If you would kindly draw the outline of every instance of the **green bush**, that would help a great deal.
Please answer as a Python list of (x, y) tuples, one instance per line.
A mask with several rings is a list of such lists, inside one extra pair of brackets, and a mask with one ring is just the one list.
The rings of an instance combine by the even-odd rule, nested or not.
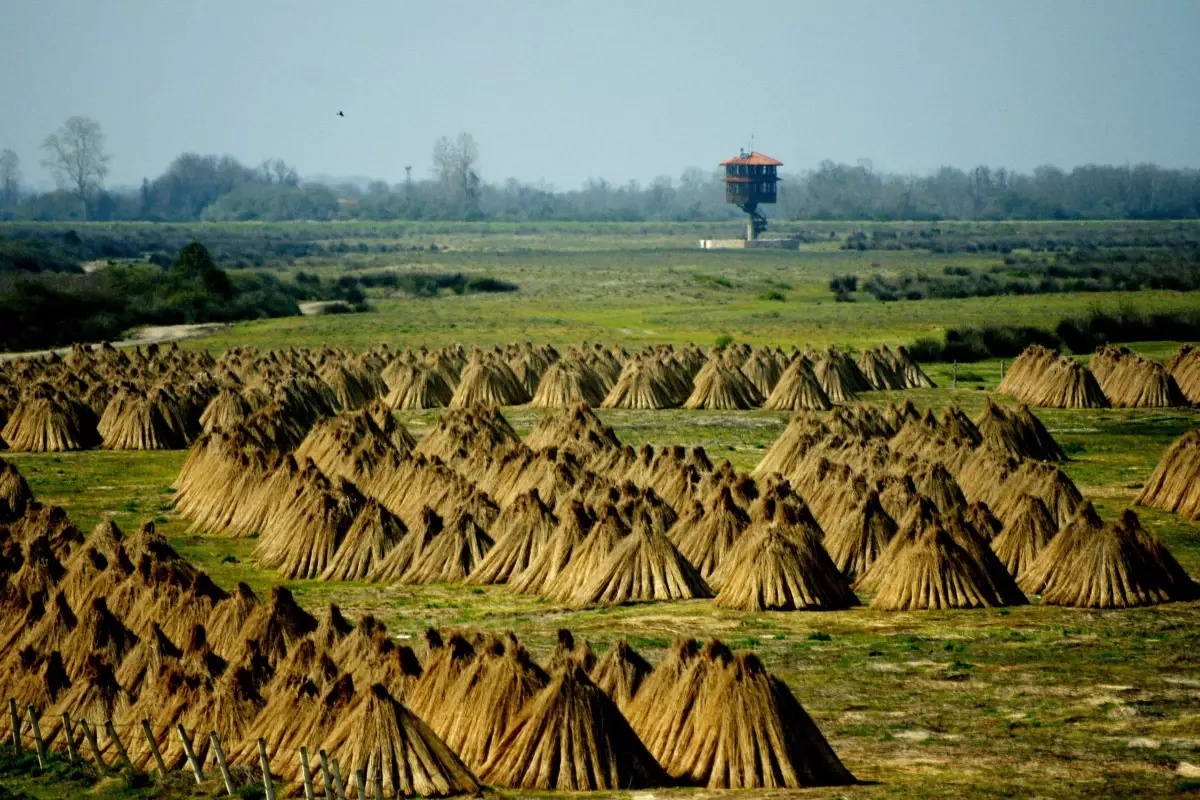
[(781, 292), (777, 290), (769, 290), (759, 295), (761, 300), (782, 302), (786, 301), (786, 296)]

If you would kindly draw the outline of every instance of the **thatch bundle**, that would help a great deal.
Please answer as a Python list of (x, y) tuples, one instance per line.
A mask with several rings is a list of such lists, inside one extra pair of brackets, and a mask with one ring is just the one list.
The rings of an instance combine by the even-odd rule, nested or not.
[(872, 387), (849, 354), (831, 346), (815, 363), (813, 370), (815, 376), (831, 402), (843, 404), (852, 401), (860, 391), (869, 391)]
[[(578, 514), (568, 514), (556, 535), (556, 540), (562, 537), (562, 544), (548, 548), (552, 559), (559, 554), (581, 529), (587, 533), (573, 545), (567, 563), (561, 567), (552, 580), (546, 580), (541, 593), (545, 598), (560, 602), (568, 602), (590, 581), (595, 577), (619, 543), (630, 534), (630, 528), (614, 503), (609, 502), (598, 511), (597, 518), (593, 521)], [(511, 587), (520, 592), (526, 582), (524, 574)], [(541, 566), (539, 557), (530, 567), (530, 571)], [(583, 528), (585, 520), (591, 524), (587, 528)], [(547, 566), (554, 565), (552, 560)]]
[(604, 381), (597, 372), (584, 362), (575, 359), (567, 358), (555, 362), (548, 367), (538, 382), (530, 406), (541, 408), (561, 408), (575, 405), (581, 402), (597, 406), (602, 402), (608, 389)]
[(1188, 401), (1170, 373), (1159, 363), (1135, 353), (1125, 346), (1109, 346), (1099, 347), (1088, 365), (1113, 407), (1127, 407), (1150, 408), (1188, 405)]
[(378, 395), (375, 387), (359, 373), (348, 368), (345, 364), (338, 361), (329, 361), (316, 373), (321, 381), (331, 390), (336, 402), (336, 408), (351, 410), (361, 408), (373, 401)]
[(714, 789), (767, 789), (854, 784), (854, 776), (846, 769), (810, 717), (783, 681), (769, 674), (754, 653), (739, 653), (727, 662), (715, 662), (695, 696), (696, 708), (690, 713), (690, 734), (668, 762), (672, 774), (679, 774), (690, 783)]
[(862, 352), (857, 362), (858, 367), (873, 390), (880, 391), (897, 390), (906, 388), (905, 376), (895, 358), (885, 346), (877, 349), (869, 348)]
[(388, 407), (399, 410), (427, 409), (448, 406), (453, 396), (453, 390), (449, 382), (440, 370), (426, 364), (400, 365), (397, 369), (385, 371), (385, 376), (389, 389), (384, 401)]
[(1032, 405), (1059, 408), (1107, 408), (1110, 403), (1093, 374), (1072, 358), (1058, 354), (1041, 346), (1032, 345), (1019, 355), (996, 390)]
[(1194, 404), (1200, 404), (1200, 349), (1191, 344), (1184, 344), (1172, 355), (1167, 364), (1167, 369), (1188, 401)]
[(936, 388), (936, 384), (923, 372), (918, 364), (905, 347), (899, 346), (896, 351), (897, 370), (903, 375), (905, 386), (909, 388)]
[(28, 506), (35, 500), (27, 483), (15, 465), (0, 459), (0, 525), (16, 521), (24, 515)]
[(590, 680), (581, 667), (575, 666), (561, 671), (515, 718), (504, 738), (480, 774), (485, 782), (524, 790), (607, 791), (640, 789), (667, 785), (667, 777), (627, 722), (614, 702)]
[(652, 670), (650, 665), (625, 639), (621, 638), (596, 662), (589, 674), (594, 683), (614, 701), (622, 712), (626, 713), (633, 699), (645, 678)]
[(89, 407), (43, 382), (24, 392), (0, 433), (10, 450), (43, 452), (85, 449), (96, 445), (101, 441), (96, 429), (97, 417)]
[(784, 371), (763, 404), (763, 409), (781, 411), (824, 411), (833, 408), (832, 404), (813, 371), (810, 362), (802, 357), (794, 360)]
[(493, 545), (493, 540), (468, 511), (458, 515), (424, 546), (423, 550), (400, 579), (400, 583), (445, 583), (462, 582), (482, 561)]
[(989, 395), (979, 417), (974, 421), (981, 438), (982, 446), (1018, 457), (1047, 461), (1063, 461), (1065, 457), (1061, 449), (1040, 420), (1024, 404), (1015, 411), (995, 403)]
[(444, 526), (444, 518), (425, 505), (408, 531), (368, 575), (369, 580), (379, 582), (399, 581), (421, 560), (431, 543), (442, 533)]
[(1002, 605), (1002, 600), (993, 590), (980, 564), (945, 530), (940, 521), (936, 521), (898, 551), (881, 579), (871, 607), (879, 610), (900, 611), (904, 610), (991, 607)]
[(718, 572), (720, 588), (716, 601), (717, 606), (753, 611), (843, 609), (860, 604), (846, 579), (838, 570), (816, 536), (796, 527), (776, 522), (748, 532)]
[(118, 391), (109, 402), (98, 424), (98, 431), (103, 439), (102, 447), (112, 450), (140, 450), (181, 449), (187, 446), (193, 435), (179, 401), (165, 390), (155, 387), (145, 392), (132, 386)]
[(263, 523), (255, 554), (256, 563), (262, 568), (276, 568), (281, 576), (291, 578), (316, 578), (327, 568), (343, 538), (363, 508), (366, 500), (354, 485), (342, 478), (327, 479), (310, 460), (306, 460), (289, 493), (280, 498)]
[(695, 409), (723, 410), (755, 408), (761, 405), (764, 397), (755, 385), (740, 369), (726, 365), (718, 358), (709, 361), (695, 377), (694, 387), (684, 404), (684, 408)]
[(592, 570), (576, 569), (576, 563), (585, 564), (586, 551), (593, 537), (603, 536), (609, 528), (602, 519), (573, 557), (570, 567), (558, 576), (561, 582), (565, 576), (578, 574), (582, 581), (569, 597), (568, 603), (580, 607), (599, 604), (618, 604), (654, 600), (679, 600), (712, 597), (711, 590), (692, 564), (682, 556), (668, 537), (650, 520), (648, 512), (642, 511), (634, 522), (632, 532), (612, 545), (610, 554)]
[(594, 521), (586, 507), (578, 501), (571, 501), (557, 513), (558, 523), (550, 538), (536, 556), (532, 557), (527, 569), (509, 578), (509, 589), (515, 592), (527, 594), (546, 594), (559, 576), (573, 560), (576, 551), (587, 538)]
[(1185, 434), (1171, 444), (1164, 453), (1151, 476), (1135, 502), (1139, 505), (1162, 508), (1192, 519), (1200, 519), (1200, 430), (1194, 430)]
[(364, 580), (386, 559), (391, 550), (408, 534), (405, 525), (374, 498), (368, 498), (343, 537), (332, 558), (319, 576), (323, 580)]
[(897, 524), (884, 509), (878, 491), (871, 491), (855, 508), (852, 513), (842, 516), (827, 532), (823, 544), (836, 567), (851, 581), (864, 574), (879, 557), (897, 531)]
[(529, 402), (530, 395), (510, 368), (502, 361), (474, 353), (463, 371), (449, 404), (450, 408), (469, 408), (477, 405), (492, 406), (511, 406)]
[(786, 362), (782, 363), (769, 349), (760, 347), (755, 349), (751, 355), (740, 367), (741, 372), (748, 378), (755, 387), (760, 395), (764, 398), (771, 394), (783, 373)]
[[(1116, 523), (1095, 528), (1078, 528), (1078, 534), (1066, 539), (1067, 530), (1058, 535), (1065, 543), (1053, 553), (1058, 559), (1047, 573), (1041, 591), (1043, 604), (1090, 608), (1121, 608), (1200, 598), (1200, 588), (1169, 553), (1160, 539), (1144, 529), (1133, 512), (1125, 509)], [(1050, 554), (1051, 548), (1046, 547), (1037, 565)]]
[(1019, 580), (1036, 559), (1042, 550), (1058, 532), (1059, 525), (1040, 498), (1027, 494), (1022, 496), (1015, 514), (1010, 521), (990, 543), (993, 550), (1012, 576)]
[(199, 422), (204, 432), (210, 433), (218, 428), (227, 430), (243, 420), (255, 410), (255, 406), (237, 386), (227, 385), (221, 387), (204, 408), (199, 418)]
[(670, 388), (665, 372), (660, 364), (653, 359), (638, 358), (627, 361), (623, 366), (620, 374), (612, 388), (601, 403), (601, 408), (650, 409), (660, 409), (678, 406), (683, 400)]
[(364, 770), (367, 786), (376, 786), (376, 775), (381, 775), (385, 796), (444, 796), (479, 793), (481, 785), (461, 760), (423, 721), (394, 699), (384, 686), (374, 683), (363, 695), (324, 740), (322, 749), (336, 754), (341, 765), (350, 775)]
[(729, 554), (751, 522), (749, 515), (735, 500), (730, 485), (721, 485), (699, 509), (700, 517), (682, 520), (672, 530), (683, 528), (676, 541), (679, 551), (697, 570), (706, 581)]
[(511, 505), (501, 511), (491, 529), (491, 534), (495, 541), (494, 545), (470, 575), (469, 582), (475, 584), (505, 583), (515, 576), (525, 571), (545, 547), (549, 546), (559, 522), (549, 507), (542, 501), (539, 491), (535, 488), (518, 497)]

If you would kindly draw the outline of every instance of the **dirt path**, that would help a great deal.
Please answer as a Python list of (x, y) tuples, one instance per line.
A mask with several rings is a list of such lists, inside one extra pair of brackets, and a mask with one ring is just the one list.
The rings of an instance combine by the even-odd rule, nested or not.
[[(114, 347), (123, 348), (153, 344), (161, 344), (205, 337), (215, 332), (229, 327), (229, 323), (200, 323), (159, 326), (147, 326), (135, 330), (130, 338), (109, 343)], [(44, 355), (53, 352), (64, 355), (70, 351), (69, 346), (52, 350), (45, 350), (10, 353), (0, 353), (0, 362), (18, 358)], [(98, 344), (88, 345), (95, 348)]]

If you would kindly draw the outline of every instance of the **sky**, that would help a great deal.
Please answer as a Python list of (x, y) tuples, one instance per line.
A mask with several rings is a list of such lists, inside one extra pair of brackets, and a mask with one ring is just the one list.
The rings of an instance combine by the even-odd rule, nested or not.
[(880, 0), (720, 2), (704, 0), (474, 0), (338, 0), (0, 0), (0, 146), (17, 152), (27, 184), (48, 184), (39, 144), (71, 115), (88, 116), (102, 124), (111, 157), (108, 185), (134, 185), (160, 174), (179, 152), (229, 154), (248, 164), (281, 156), (304, 175), (367, 176), (400, 181), (408, 164), (417, 178), (430, 175), (433, 141), (469, 131), (479, 144), (481, 175), (490, 182), (512, 177), (570, 190), (590, 177), (642, 183), (692, 167), (710, 169), (748, 145), (784, 161), (786, 171), (813, 168), (825, 159), (851, 163), (867, 158), (879, 170), (923, 174), (945, 164), (966, 168), (981, 163), (1028, 171), (1039, 165), (1155, 163), (1172, 167), (1200, 167), (1200, 0)]

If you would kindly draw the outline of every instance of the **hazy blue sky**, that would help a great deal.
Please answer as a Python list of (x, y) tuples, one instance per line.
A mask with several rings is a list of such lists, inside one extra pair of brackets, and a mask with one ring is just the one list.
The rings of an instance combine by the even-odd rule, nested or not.
[(42, 181), (39, 142), (70, 115), (87, 115), (102, 123), (112, 155), (110, 184), (132, 184), (159, 174), (180, 151), (230, 154), (248, 163), (281, 156), (305, 174), (366, 175), (400, 180), (408, 163), (417, 177), (429, 174), (431, 144), (439, 135), (470, 131), (479, 142), (483, 177), (493, 182), (511, 176), (571, 189), (592, 175), (620, 182), (713, 165), (749, 142), (798, 170), (828, 159), (851, 162), (866, 157), (883, 170), (923, 172), (942, 164), (1007, 166), (1027, 170), (1041, 164), (1155, 162), (1170, 166), (1200, 166), (1200, 0), (990, 0), (854, 2), (551, 1), (525, 2), (222, 0), (0, 0), (0, 145), (18, 152), (27, 181)]

